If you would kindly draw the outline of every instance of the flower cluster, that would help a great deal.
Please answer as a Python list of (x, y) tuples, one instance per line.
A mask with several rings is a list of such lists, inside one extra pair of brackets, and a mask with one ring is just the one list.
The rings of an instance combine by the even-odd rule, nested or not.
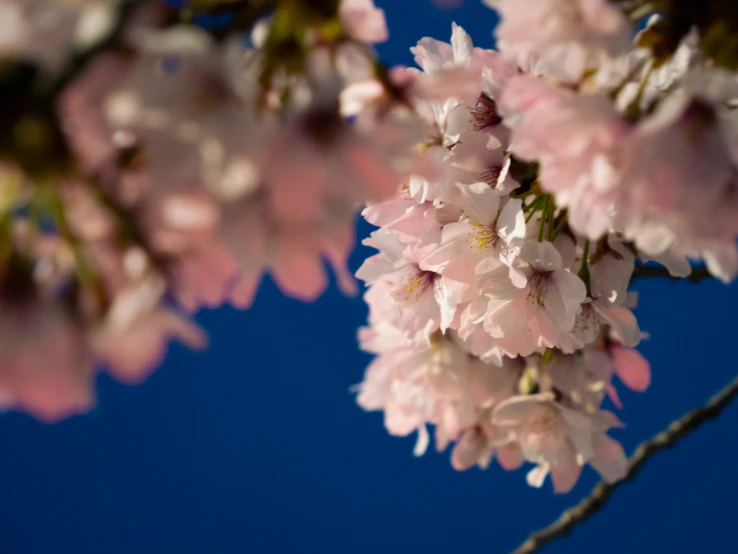
[[(315, 299), (327, 285), (324, 260), (331, 262), (343, 289), (352, 293), (356, 284), (344, 265), (353, 244), (354, 216), (364, 203), (389, 198), (408, 171), (431, 177), (434, 168), (412, 148), (426, 133), (423, 122), (407, 117), (376, 118), (371, 130), (351, 125), (341, 116), (339, 99), (342, 89), (385, 71), (375, 60), (372, 44), (388, 39), (384, 14), (369, 0), (325, 2), (189, 2), (184, 7), (157, 0), (1, 0), (0, 93), (5, 103), (0, 125), (0, 343), (0, 403), (50, 422), (90, 408), (94, 403), (94, 377), (100, 366), (123, 382), (140, 382), (161, 360), (171, 337), (197, 349), (206, 346), (205, 334), (188, 319), (193, 311), (226, 303), (248, 308), (263, 274), (268, 272), (285, 293), (302, 300)], [(195, 25), (201, 20), (229, 14), (225, 25)]]
[[(706, 53), (699, 26), (687, 26), (666, 49), (664, 32), (674, 33), (669, 11), (652, 17), (640, 34), (634, 34), (647, 2), (616, 3), (605, 0), (489, 0), (502, 17), (497, 32), (499, 52), (474, 48), (469, 36), (456, 25), (449, 45), (426, 37), (412, 50), (421, 69), (394, 70), (404, 79), (405, 102), (434, 129), (421, 150), (441, 167), (433, 177), (412, 175), (390, 200), (369, 205), (363, 214), (377, 229), (364, 243), (379, 250), (356, 273), (369, 287), (365, 297), (370, 309), (369, 325), (358, 334), (363, 349), (376, 355), (357, 390), (361, 408), (384, 411), (387, 432), (401, 437), (417, 432), (416, 456), (424, 453), (430, 441), (427, 425), (433, 425), (438, 452), (454, 442), (450, 461), (456, 470), (488, 466), (495, 455), (503, 469), (515, 469), (525, 461), (537, 464), (528, 474), (528, 483), (539, 488), (550, 473), (555, 492), (568, 492), (587, 463), (610, 482), (623, 478), (628, 464), (622, 446), (606, 433), (622, 424), (603, 402), (621, 407), (613, 377), (632, 390), (644, 391), (650, 383), (650, 364), (634, 349), (643, 337), (633, 312), (637, 299), (628, 286), (648, 262), (660, 262), (673, 277), (687, 277), (692, 271), (690, 260), (705, 262), (708, 272), (727, 283), (738, 274), (738, 123), (736, 119), (737, 75)], [(417, 83), (438, 75), (445, 84), (430, 94)]]
[(676, 0), (485, 0), (500, 13), (497, 51), (476, 48), (465, 31), (454, 25), (450, 44), (425, 37), (412, 50), (419, 68), (384, 68), (372, 47), (388, 38), (384, 13), (370, 0), (189, 0), (0, 0), (0, 95), (5, 104), (0, 125), (0, 404), (51, 422), (94, 406), (94, 377), (101, 367), (123, 382), (140, 382), (161, 361), (170, 338), (201, 349), (207, 337), (189, 318), (197, 309), (225, 304), (248, 308), (266, 272), (288, 296), (310, 301), (327, 287), (326, 260), (346, 293), (356, 290), (346, 266), (357, 209), (378, 229), (364, 242), (378, 250), (359, 270), (370, 309), (369, 326), (360, 331), (361, 348), (376, 355), (357, 391), (362, 408), (384, 411), (387, 430), (394, 435), (417, 433), (416, 455), (428, 449), (432, 424), (438, 451), (454, 443), (450, 459), (457, 470), (487, 466), (495, 456), (505, 470), (534, 462), (527, 481), (538, 487), (550, 473), (556, 492), (570, 491), (586, 463), (611, 482), (624, 476), (628, 465), (622, 446), (606, 433), (622, 425), (605, 403), (620, 407), (616, 383), (641, 392), (650, 385), (650, 366), (635, 349), (641, 339), (630, 282), (660, 264), (674, 277), (690, 277), (693, 260), (726, 284), (738, 274), (738, 42), (738, 11), (731, 2), (705, 0), (710, 9)]

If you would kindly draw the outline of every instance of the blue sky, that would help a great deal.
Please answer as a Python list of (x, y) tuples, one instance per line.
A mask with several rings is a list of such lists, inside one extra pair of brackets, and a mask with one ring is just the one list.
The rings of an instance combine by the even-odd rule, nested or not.
[[(540, 491), (527, 487), (523, 470), (509, 474), (494, 466), (487, 471), (453, 472), (446, 453), (412, 458), (413, 438), (399, 439), (386, 435), (380, 414), (366, 414), (357, 408), (348, 387), (360, 380), (369, 358), (358, 350), (354, 334), (367, 315), (361, 298), (344, 298), (334, 288), (310, 306), (285, 298), (267, 281), (250, 312), (222, 309), (201, 314), (198, 319), (212, 335), (212, 348), (198, 355), (174, 346), (164, 366), (143, 386), (131, 389), (101, 377), (98, 410), (52, 427), (18, 414), (0, 415), (0, 552), (11, 554), (162, 554), (254, 554), (284, 552), (335, 554), (424, 554), (505, 553), (587, 493), (597, 480), (589, 469), (570, 495), (553, 496), (549, 484)], [(634, 482), (619, 490), (599, 515), (544, 551), (551, 554), (645, 552), (693, 553), (731, 550), (737, 484), (733, 476), (738, 447), (734, 437), (738, 412), (735, 406), (670, 451), (653, 459)], [(620, 415), (628, 426), (615, 434), (631, 453), (636, 444), (706, 398), (735, 374), (734, 342), (738, 287), (709, 282), (698, 285), (655, 281), (638, 283), (642, 301), (637, 312), (642, 328), (653, 336), (641, 346), (653, 366), (653, 385), (645, 395), (621, 391), (625, 408)], [(479, 46), (492, 46), (493, 12), (471, 0), (463, 8), (444, 12), (431, 9), (427, 0), (384, 0), (392, 37), (379, 51), (388, 64), (412, 63), (408, 48), (424, 35), (448, 40), (453, 19), (469, 30)], [(369, 251), (359, 247), (350, 262), (355, 270)], [(359, 236), (366, 236), (368, 227), (359, 225)]]

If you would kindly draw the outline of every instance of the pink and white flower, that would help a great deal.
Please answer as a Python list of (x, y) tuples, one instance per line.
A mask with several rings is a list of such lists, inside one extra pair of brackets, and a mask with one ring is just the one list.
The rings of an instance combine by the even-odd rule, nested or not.
[(520, 251), (520, 260), (525, 264), (518, 267), (515, 282), (507, 278), (507, 268), (498, 268), (481, 275), (485, 283), (483, 289), (487, 302), (487, 310), (481, 321), (486, 331), (493, 337), (502, 338), (515, 336), (519, 333), (529, 330), (535, 343), (540, 347), (558, 347), (566, 342), (566, 333), (572, 329), (586, 296), (586, 287), (580, 278), (564, 267), (561, 255), (550, 242), (531, 242), (524, 243)]
[(499, 12), (501, 21), (496, 31), (500, 51), (523, 67), (536, 57), (546, 73), (565, 79), (577, 81), (585, 70), (595, 68), (604, 61), (625, 52), (631, 45), (631, 30), (625, 15), (607, 0), (540, 0), (533, 3), (526, 3), (515, 0), (485, 0), (485, 3)]
[(617, 481), (626, 475), (627, 461), (621, 445), (604, 434), (608, 429), (620, 425), (616, 417), (608, 412), (585, 413), (556, 402), (553, 393), (542, 393), (533, 395), (513, 397), (497, 406), (493, 414), (493, 422), (502, 426), (508, 426), (515, 435), (525, 459), (539, 465), (528, 473), (528, 483), (539, 488), (550, 472), (556, 493), (567, 493), (576, 484), (583, 465), (588, 462), (608, 481)]

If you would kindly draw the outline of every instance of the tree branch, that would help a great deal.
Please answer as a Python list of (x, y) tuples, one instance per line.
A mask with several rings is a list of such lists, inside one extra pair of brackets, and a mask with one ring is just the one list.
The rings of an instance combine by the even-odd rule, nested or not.
[(614, 491), (626, 482), (634, 480), (640, 470), (651, 457), (663, 450), (673, 447), (676, 443), (705, 422), (718, 416), (738, 394), (738, 375), (703, 406), (692, 410), (673, 422), (665, 429), (650, 439), (643, 442), (638, 446), (630, 460), (626, 477), (615, 483), (600, 482), (591, 493), (575, 506), (564, 511), (558, 519), (547, 527), (535, 532), (511, 554), (529, 554), (541, 548), (558, 537), (567, 536), (576, 525), (581, 524), (603, 507)]
[[(666, 277), (674, 281), (680, 280), (683, 278), (674, 277), (670, 275), (667, 269), (663, 267), (651, 266), (637, 265), (633, 273), (632, 280), (650, 277)], [(683, 279), (685, 279), (691, 282), (696, 283), (706, 279), (712, 278), (712, 276), (705, 267), (698, 267), (693, 269), (691, 274)]]

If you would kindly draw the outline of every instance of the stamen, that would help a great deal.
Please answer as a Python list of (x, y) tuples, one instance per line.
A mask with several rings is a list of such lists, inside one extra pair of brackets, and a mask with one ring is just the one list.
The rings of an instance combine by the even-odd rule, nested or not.
[(478, 131), (501, 124), (502, 120), (497, 109), (496, 102), (488, 96), (483, 94), (479, 98), (476, 107), (471, 111), (472, 117), (472, 122), (474, 129)]

